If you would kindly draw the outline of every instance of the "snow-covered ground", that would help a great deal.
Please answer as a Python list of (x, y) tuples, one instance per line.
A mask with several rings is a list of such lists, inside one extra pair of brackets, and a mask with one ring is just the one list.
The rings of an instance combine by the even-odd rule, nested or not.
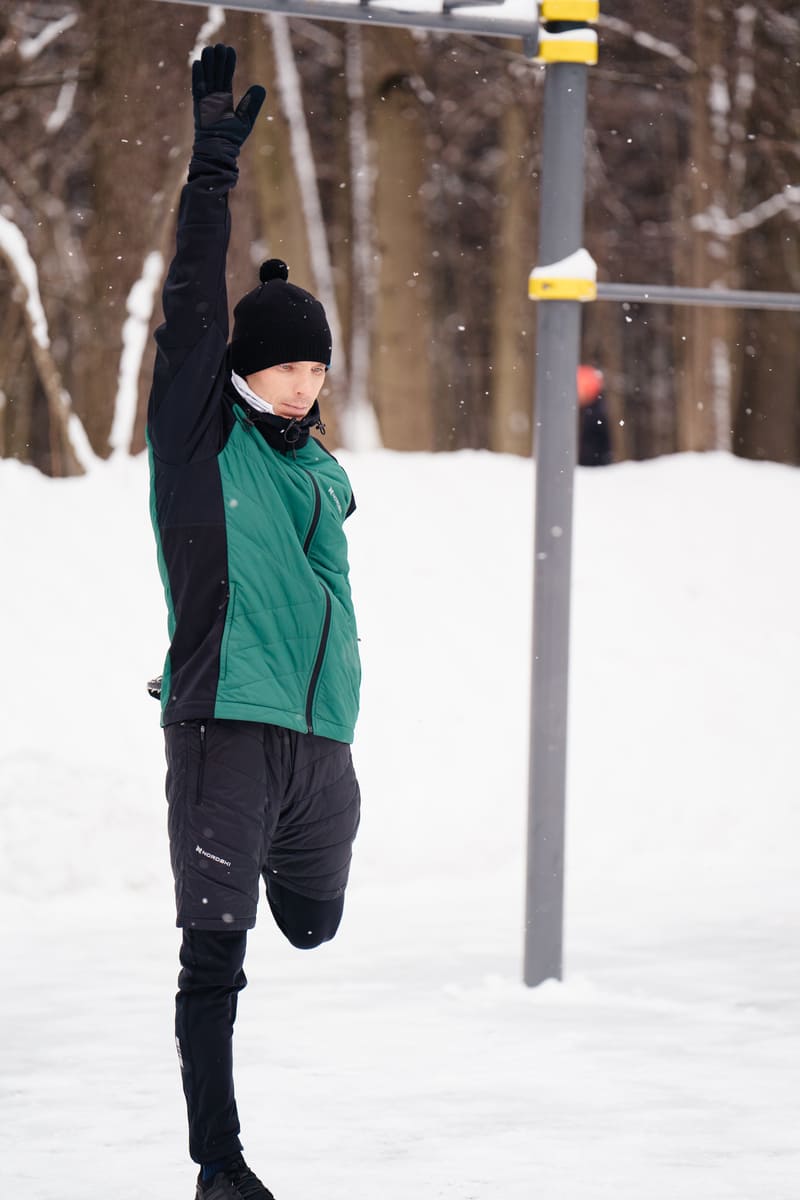
[[(408, 1200), (796, 1200), (800, 1192), (800, 1065), (797, 861), (800, 571), (796, 547), (800, 471), (717, 456), (684, 457), (578, 473), (576, 504), (565, 981), (527, 990), (521, 983), (531, 552), (531, 464), (473, 452), (440, 457), (382, 454), (344, 457), (360, 504), (349, 526), (366, 676), (356, 752), (365, 808), (342, 931), (333, 944), (305, 955), (283, 943), (264, 908), (251, 942), (235, 1046), (246, 1155), (280, 1200)], [(178, 934), (173, 925), (157, 707), (143, 687), (164, 656), (165, 624), (149, 524), (145, 462), (121, 458), (80, 480), (52, 482), (14, 463), (0, 462), (2, 684), (0, 754), (2, 952), (0, 1112), (0, 1192), (33, 1200), (190, 1200), (194, 1190), (171, 1026)]]

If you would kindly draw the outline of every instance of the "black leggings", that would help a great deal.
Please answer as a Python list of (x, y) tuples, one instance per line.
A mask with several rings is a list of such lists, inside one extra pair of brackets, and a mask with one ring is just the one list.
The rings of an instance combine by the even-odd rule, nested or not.
[[(198, 1163), (209, 1163), (236, 1153), (241, 1147), (232, 1073), (232, 1038), (239, 993), (248, 983), (243, 969), (247, 931), (195, 930), (187, 928), (183, 930), (176, 1007), (176, 1042), (181, 1065), (183, 1087), (188, 1110), (190, 1155)], [(292, 944), (300, 949), (311, 949), (334, 937), (342, 916), (344, 896), (326, 901), (311, 900), (270, 881), (266, 892), (277, 925)]]

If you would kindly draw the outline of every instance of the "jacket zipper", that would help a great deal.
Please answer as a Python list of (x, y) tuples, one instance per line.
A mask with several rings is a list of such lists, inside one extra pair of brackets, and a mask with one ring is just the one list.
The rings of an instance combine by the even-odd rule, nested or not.
[(311, 523), (303, 545), (303, 553), (307, 555), (312, 540), (316, 531), (319, 522), (321, 511), (321, 496), (318, 484), (310, 471), (302, 468), (308, 476), (312, 484), (314, 491), (314, 508)]
[[(331, 599), (326, 587), (322, 584), (326, 605), (322, 633), (317, 654), (311, 676), (306, 701), (306, 711), (305, 715), (308, 733), (313, 733), (312, 711), (314, 696), (320, 675), (330, 629), (331, 613)], [(321, 512), (321, 494), (317, 482), (312, 473), (304, 468), (300, 468), (308, 475), (314, 491), (314, 508), (311, 523), (303, 545), (303, 551), (306, 556), (319, 523)]]
[(202, 794), (204, 779), (206, 752), (206, 725), (202, 721), (199, 726), (200, 742), (200, 757), (197, 782), (196, 795), (196, 802), (199, 806), (202, 800)]
[(308, 733), (313, 733), (312, 714), (313, 701), (321, 670), (329, 635), (331, 619), (331, 599), (326, 587), (322, 586), (325, 597), (325, 614), (321, 638), (308, 689), (306, 703), (306, 721)]

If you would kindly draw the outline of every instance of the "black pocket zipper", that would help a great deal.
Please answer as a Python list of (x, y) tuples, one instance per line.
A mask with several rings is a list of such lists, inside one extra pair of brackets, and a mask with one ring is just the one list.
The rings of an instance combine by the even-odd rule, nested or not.
[(198, 771), (196, 791), (196, 803), (199, 805), (202, 801), (202, 795), (204, 779), (206, 754), (206, 726), (204, 722), (199, 723), (200, 747), (200, 757)]

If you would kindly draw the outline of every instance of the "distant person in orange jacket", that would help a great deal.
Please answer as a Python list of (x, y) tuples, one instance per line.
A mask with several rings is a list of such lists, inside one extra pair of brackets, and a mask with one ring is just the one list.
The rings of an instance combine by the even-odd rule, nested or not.
[(580, 466), (601, 466), (610, 464), (613, 460), (608, 413), (603, 392), (604, 380), (602, 372), (598, 369), (589, 365), (579, 365), (577, 372), (577, 389), (579, 409), (579, 444), (578, 461)]

